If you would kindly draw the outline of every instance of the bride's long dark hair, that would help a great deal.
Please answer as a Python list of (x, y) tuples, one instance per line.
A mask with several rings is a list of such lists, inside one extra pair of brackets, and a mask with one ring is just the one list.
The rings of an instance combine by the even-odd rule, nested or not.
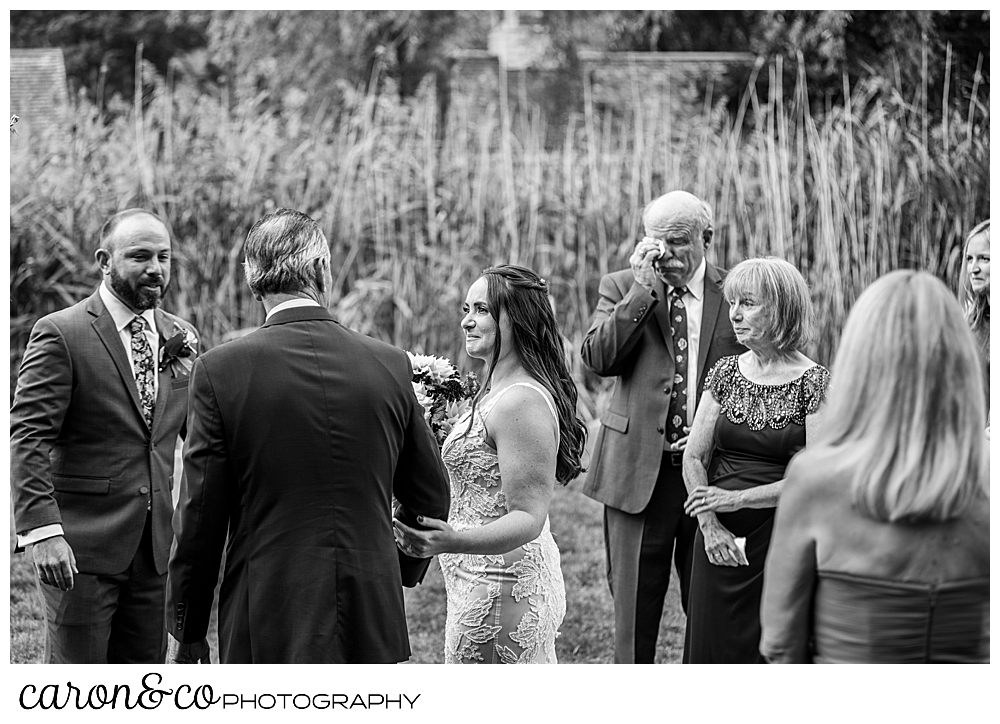
[(499, 265), (484, 269), (482, 276), (487, 282), (487, 307), (496, 324), (496, 338), (485, 381), (473, 402), (473, 411), (487, 390), (499, 357), (503, 341), (499, 321), (501, 310), (506, 312), (511, 325), (512, 349), (527, 372), (550, 392), (554, 401), (559, 420), (559, 445), (557, 455), (556, 480), (565, 485), (583, 472), (581, 461), (588, 431), (576, 412), (578, 393), (569, 371), (563, 343), (549, 299), (547, 282), (530, 269), (516, 265)]

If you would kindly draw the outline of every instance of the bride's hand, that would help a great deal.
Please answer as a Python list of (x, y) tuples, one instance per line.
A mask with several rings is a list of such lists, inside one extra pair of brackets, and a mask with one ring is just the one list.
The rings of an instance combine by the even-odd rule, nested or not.
[(409, 556), (419, 558), (428, 558), (441, 553), (455, 552), (452, 545), (456, 534), (453, 528), (444, 520), (418, 516), (417, 521), (428, 530), (420, 530), (409, 527), (398, 519), (393, 518), (393, 527), (397, 545), (402, 552)]

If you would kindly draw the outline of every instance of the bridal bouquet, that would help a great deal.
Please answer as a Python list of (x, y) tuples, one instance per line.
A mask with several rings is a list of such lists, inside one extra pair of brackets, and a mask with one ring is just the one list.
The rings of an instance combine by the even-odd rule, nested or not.
[(479, 383), (473, 372), (462, 378), (457, 369), (449, 359), (428, 355), (419, 355), (407, 352), (413, 371), (412, 384), (418, 400), (424, 409), (424, 417), (430, 425), (440, 447), (456, 423), (470, 408), (472, 399), (479, 391)]

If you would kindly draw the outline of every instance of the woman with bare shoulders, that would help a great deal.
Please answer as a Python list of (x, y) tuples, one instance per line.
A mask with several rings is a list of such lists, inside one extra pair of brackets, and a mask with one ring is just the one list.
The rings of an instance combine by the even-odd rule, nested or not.
[(877, 280), (859, 297), (847, 321), (833, 367), (834, 381), (818, 435), (791, 463), (776, 520), (772, 550), (766, 566), (762, 610), (763, 632), (760, 651), (772, 662), (861, 663), (984, 662), (989, 660), (989, 465), (987, 441), (982, 432), (986, 419), (978, 351), (959, 304), (942, 282), (926, 272), (895, 271)]
[(445, 663), (556, 663), (555, 640), (567, 606), (558, 550), (549, 529), (548, 510), (555, 483), (567, 483), (579, 474), (587, 429), (576, 415), (577, 391), (571, 378), (544, 280), (527, 268), (511, 265), (488, 268), (468, 290), (462, 323), (468, 355), (488, 363), (484, 384), (467, 417), (457, 422), (441, 450), (451, 480), (452, 500), (448, 521), (421, 518), (422, 531), (394, 521), (398, 544), (407, 553), (421, 557), (438, 555), (448, 596), (445, 641)]

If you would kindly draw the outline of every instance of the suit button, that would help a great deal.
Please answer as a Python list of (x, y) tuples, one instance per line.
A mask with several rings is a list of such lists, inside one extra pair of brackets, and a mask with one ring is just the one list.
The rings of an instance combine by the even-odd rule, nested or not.
[(142, 495), (148, 495), (150, 489), (146, 486), (142, 486), (139, 490), (139, 494)]
[(657, 432), (662, 434), (664, 432), (664, 428), (662, 426), (658, 426), (657, 428)]

